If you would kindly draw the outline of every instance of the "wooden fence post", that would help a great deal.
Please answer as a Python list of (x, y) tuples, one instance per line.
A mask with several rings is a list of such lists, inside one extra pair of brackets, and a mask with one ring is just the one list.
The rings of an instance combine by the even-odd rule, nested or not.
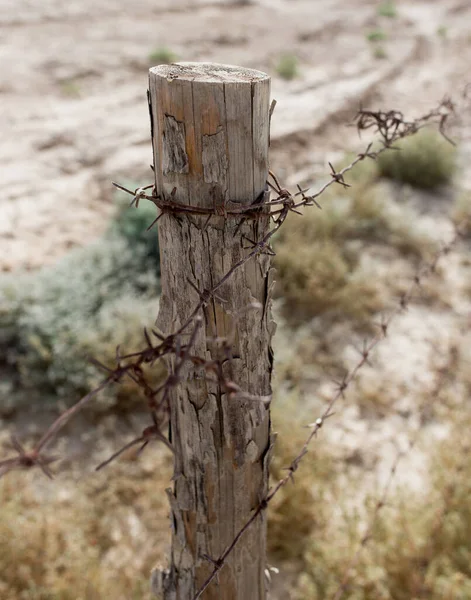
[[(210, 560), (219, 558), (267, 492), (272, 357), (270, 342), (274, 329), (270, 311), (273, 276), (268, 253), (261, 253), (247, 261), (218, 290), (201, 311), (203, 320), (191, 352), (208, 361), (225, 355), (224, 375), (257, 399), (229, 393), (215, 380), (209, 380), (203, 369), (188, 365), (180, 374), (180, 384), (170, 392), (170, 426), (175, 455), (173, 490), (168, 490), (171, 505), (172, 543), (170, 567), (152, 579), (165, 600), (190, 600), (214, 568)], [(166, 336), (183, 325), (200, 298), (196, 290), (208, 290), (254, 247), (249, 240), (259, 241), (269, 229), (269, 214), (256, 219), (225, 215), (224, 208), (253, 204), (267, 197), (270, 79), (266, 74), (250, 69), (207, 63), (181, 63), (150, 68), (150, 99), (156, 191), (162, 199), (195, 207), (214, 208), (215, 216), (166, 212), (159, 221), (162, 287), (158, 327)], [(264, 512), (244, 534), (221, 571), (201, 597), (205, 600), (265, 600), (266, 526)]]

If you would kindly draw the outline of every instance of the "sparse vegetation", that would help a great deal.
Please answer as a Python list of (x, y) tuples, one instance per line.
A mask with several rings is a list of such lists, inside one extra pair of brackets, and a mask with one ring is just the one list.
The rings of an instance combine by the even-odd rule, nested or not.
[(420, 188), (433, 189), (441, 185), (450, 183), (454, 175), (456, 164), (456, 152), (452, 145), (435, 131), (424, 129), (415, 135), (395, 144), (395, 148), (384, 152), (379, 158), (378, 163), (381, 174), (386, 177)]
[[(466, 600), (471, 592), (471, 510), (467, 499), (471, 491), (471, 463), (467, 459), (471, 445), (467, 435), (471, 416), (466, 405), (467, 391), (458, 400), (455, 396), (454, 416), (447, 414), (455, 424), (444, 442), (430, 444), (433, 448), (429, 456), (430, 480), (421, 485), (400, 487), (389, 493), (387, 502), (372, 523), (372, 513), (381, 494), (381, 488), (364, 496), (358, 478), (358, 464), (347, 465), (343, 460), (338, 462), (326, 452), (322, 441), (317, 445), (309, 465), (302, 465), (303, 471), (290, 491), (289, 513), (281, 500), (270, 522), (273, 531), (278, 532), (271, 542), (272, 562), (295, 580), (287, 597), (298, 600), (332, 598), (342, 581), (348, 581), (342, 597), (351, 600), (368, 600), (372, 598), (395, 600), (456, 598)], [(281, 461), (274, 463), (274, 475), (279, 465), (288, 465), (299, 448), (299, 443), (285, 453), (285, 448), (280, 448)], [(372, 526), (371, 535), (367, 545), (357, 554), (367, 525)], [(295, 428), (281, 440), (297, 436)]]
[(466, 236), (471, 237), (471, 191), (466, 191), (459, 194), (457, 197), (453, 211), (453, 219), (456, 224), (460, 225), (460, 229)]
[[(335, 392), (340, 396), (290, 481), (267, 509), (269, 564), (278, 568), (267, 593), (272, 600), (332, 600), (343, 581), (342, 600), (471, 600), (471, 252), (471, 194), (438, 187), (455, 181), (455, 150), (440, 136), (424, 131), (373, 161), (366, 160), (344, 178), (354, 187), (344, 190), (337, 182), (320, 199), (323, 208), (307, 207), (303, 218), (292, 213), (273, 241), (280, 317), (274, 342), (273, 431), (277, 435), (269, 468), (272, 487), (287, 469)], [(14, 78), (5, 73), (0, 86), (9, 123), (4, 132), (6, 208), (4, 268), (15, 269), (22, 259), (39, 264), (57, 230), (60, 248), (86, 234), (86, 219), (95, 201), (95, 182), (124, 167), (127, 173), (152, 144), (145, 145), (138, 118), (129, 118), (133, 103), (145, 104), (142, 63), (167, 64), (179, 59), (170, 48), (158, 47), (163, 39), (179, 53), (194, 51), (196, 60), (240, 61), (241, 65), (272, 68), (278, 107), (274, 114), (270, 162), (284, 187), (303, 178), (319, 190), (324, 149), (335, 157), (344, 139), (363, 151), (375, 133), (344, 127), (345, 116), (358, 109), (403, 109), (406, 117), (431, 108), (440, 89), (458, 95), (471, 46), (470, 3), (411, 3), (388, 0), (338, 4), (332, 13), (302, 19), (310, 3), (290, 2), (284, 14), (271, 2), (236, 0), (225, 2), (188, 2), (190, 14), (168, 2), (145, 3), (125, 14), (110, 3), (87, 12), (82, 3), (59, 4), (56, 19), (48, 2), (13, 3), (2, 45), (3, 56), (18, 64)], [(91, 405), (100, 415), (82, 414), (47, 451), (65, 458), (52, 466), (59, 476), (50, 483), (37, 469), (0, 476), (0, 600), (150, 600), (149, 573), (155, 563), (166, 564), (172, 520), (165, 488), (183, 482), (170, 453), (153, 440), (137, 459), (135, 447), (98, 474), (93, 467), (141, 432), (142, 391), (126, 378)], [(159, 272), (157, 232), (144, 233), (155, 216), (155, 207), (143, 200), (138, 210), (121, 207), (105, 235), (64, 257), (58, 264), (30, 273), (0, 275), (0, 443), (6, 442), (0, 459), (12, 457), (8, 436), (11, 430), (30, 449), (46, 427), (42, 407), (49, 401), (61, 409), (102, 380), (102, 372), (87, 361), (90, 355), (111, 366), (119, 343), (122, 353), (144, 348), (143, 327), (151, 327), (158, 312)], [(449, 213), (457, 225), (467, 220), (465, 235), (431, 273), (420, 264), (435, 239), (445, 242), (454, 235)], [(229, 355), (238, 344), (237, 319), (224, 286), (211, 320), (235, 332), (234, 344), (220, 346)], [(405, 454), (369, 536), (365, 537), (397, 446)], [(469, 132), (466, 115), (460, 164), (468, 182)], [(206, 141), (220, 141), (218, 119), (202, 120)], [(21, 396), (28, 404), (9, 418), (5, 406)], [(247, 423), (256, 428), (258, 403), (247, 401)], [(190, 132), (188, 152), (191, 164), (202, 139)], [(375, 334), (386, 337), (368, 356), (364, 349)], [(155, 388), (164, 371), (160, 364), (147, 374)], [(284, 115), (298, 99), (308, 115)], [(208, 595), (219, 596), (224, 569), (212, 584)], [(442, 372), (448, 382), (435, 399), (432, 393)], [(91, 203), (74, 214), (73, 197)], [(406, 306), (401, 293), (412, 285), (412, 303)], [(385, 331), (390, 307), (401, 311)], [(217, 548), (203, 565), (209, 572), (217, 558)], [(354, 371), (356, 381), (342, 392), (343, 381)], [(420, 61), (429, 44), (433, 59)], [(184, 175), (176, 175), (179, 198)], [(41, 98), (52, 81), (52, 96)], [(94, 147), (93, 126), (101, 139)], [(457, 359), (444, 361), (448, 349)], [(43, 229), (41, 242), (32, 228)], [(251, 375), (239, 384), (252, 386)], [(230, 435), (231, 422), (220, 425)], [(223, 371), (232, 376), (230, 360)], [(365, 364), (356, 377), (355, 365)]]
[(280, 280), (281, 294), (286, 304), (286, 310), (290, 312), (292, 321), (300, 321), (317, 316), (327, 311), (340, 312), (345, 316), (363, 318), (380, 307), (376, 288), (367, 279), (355, 274), (355, 264), (343, 254), (341, 246), (329, 239), (299, 246), (293, 256), (293, 248), (286, 245), (280, 245), (277, 250), (277, 258), (276, 262)]
[(374, 58), (379, 59), (383, 59), (387, 58), (387, 54), (385, 50), (382, 46), (376, 46), (374, 49), (373, 54)]
[(437, 30), (437, 35), (444, 40), (446, 40), (448, 36), (448, 28), (445, 26), (439, 26)]
[(149, 62), (152, 66), (156, 66), (162, 64), (170, 64), (175, 62), (178, 60), (178, 56), (170, 49), (166, 47), (160, 47), (153, 50), (149, 55)]
[(387, 36), (385, 32), (381, 29), (374, 29), (367, 33), (366, 37), (369, 42), (380, 42), (386, 40)]
[(386, 0), (381, 2), (377, 10), (378, 15), (384, 17), (391, 18), (395, 18), (397, 15), (397, 11), (396, 6), (394, 2), (390, 0)]
[[(156, 562), (163, 560), (169, 538), (168, 509), (165, 491), (172, 472), (171, 458), (151, 445), (137, 460), (134, 449), (128, 452), (105, 471), (86, 475), (78, 468), (79, 479), (66, 483), (61, 497), (53, 493), (46, 503), (37, 490), (39, 473), (15, 473), (0, 481), (0, 590), (2, 600), (107, 600), (112, 597), (118, 600), (150, 600), (149, 573)], [(296, 561), (296, 570), (300, 566), (316, 532), (324, 525), (324, 519), (334, 487), (334, 463), (327, 453), (319, 452), (317, 462), (301, 465), (299, 485), (282, 493), (270, 509), (270, 537), (268, 542), (271, 559), (278, 562)], [(305, 434), (301, 421), (287, 421), (286, 414), (278, 407), (274, 412), (274, 429), (280, 433), (270, 472), (274, 481), (284, 474), (283, 469), (295, 453)], [(297, 515), (293, 524), (293, 509)]]
[[(56, 600), (150, 599), (148, 585), (150, 568), (164, 556), (168, 526), (164, 488), (171, 473), (171, 461), (151, 449), (136, 461), (132, 451), (114, 464), (112, 476), (105, 472), (81, 478), (80, 482), (72, 482), (61, 497), (42, 500), (34, 486), (34, 476), (15, 473), (0, 481), (0, 590), (4, 599)], [(371, 538), (349, 573), (349, 584), (344, 595), (347, 600), (368, 600), (373, 597), (395, 600), (456, 598), (466, 600), (471, 593), (471, 473), (468, 411), (463, 403), (449, 440), (435, 446), (430, 461), (431, 481), (422, 491), (392, 491), (375, 524)], [(371, 493), (362, 501), (357, 466), (347, 467), (318, 442), (310, 461), (304, 461), (296, 475), (296, 484), (286, 487), (269, 509), (269, 556), (271, 562), (289, 576), (292, 582), (289, 598), (297, 600), (319, 600), (332, 596), (345, 575), (347, 566), (359, 547), (363, 532), (379, 493)], [(285, 475), (284, 469), (298, 451), (306, 434), (302, 412), (297, 420), (286, 419), (289, 409), (285, 400), (274, 412), (274, 430), (279, 432), (270, 473), (274, 481)], [(292, 398), (291, 415), (299, 402)], [(154, 474), (156, 470), (162, 475), (156, 480)]]
[[(114, 365), (117, 344), (129, 351), (142, 344), (142, 330), (145, 325), (151, 326), (156, 313), (155, 298), (159, 290), (159, 263), (157, 231), (144, 232), (155, 216), (155, 208), (150, 203), (141, 205), (138, 211), (122, 206), (106, 235), (88, 246), (71, 252), (55, 265), (43, 268), (39, 272), (13, 276), (9, 274), (0, 276), (0, 321), (2, 332), (0, 343), (3, 355), (10, 367), (16, 371), (19, 385), (72, 397), (89, 390), (102, 378), (102, 374), (88, 359), (94, 355), (107, 365)], [(119, 394), (136, 396), (136, 389), (131, 390), (128, 385), (120, 388)], [(161, 376), (161, 371), (155, 369), (156, 376)]]
[(60, 87), (61, 93), (65, 96), (72, 98), (78, 98), (81, 94), (81, 90), (79, 85), (74, 79), (68, 79), (60, 82)]
[[(0, 593), (3, 600), (115, 600), (151, 599), (149, 588), (149, 573), (156, 560), (163, 555), (168, 533), (167, 508), (164, 488), (171, 475), (170, 461), (157, 456), (152, 459), (149, 455), (155, 448), (147, 450), (147, 469), (141, 468), (143, 458), (138, 462), (131, 458), (135, 453), (128, 454), (128, 460), (122, 458), (111, 467), (113, 473), (104, 472), (83, 476), (79, 480), (67, 482), (61, 500), (56, 493), (46, 502), (38, 495), (36, 479), (17, 472), (0, 483)], [(156, 480), (152, 467), (156, 468), (163, 475)]]
[(299, 61), (296, 55), (292, 54), (283, 54), (279, 59), (276, 65), (275, 69), (277, 74), (282, 78), (286, 80), (291, 80), (297, 77), (299, 73)]
[(282, 297), (291, 320), (299, 322), (327, 312), (357, 319), (363, 319), (381, 307), (381, 298), (379, 282), (372, 279), (361, 267), (361, 257), (366, 243), (391, 244), (401, 252), (420, 256), (426, 251), (427, 243), (422, 236), (416, 234), (413, 227), (392, 211), (374, 181), (376, 175), (370, 165), (366, 164), (354, 175), (356, 182), (352, 189), (331, 189), (330, 193), (323, 196), (323, 209), (307, 208), (302, 218), (293, 215), (287, 220), (275, 241), (276, 258), (275, 265), (278, 271), (278, 294)]
[[(324, 527), (329, 503), (335, 492), (335, 464), (332, 456), (323, 449), (317, 449), (316, 459), (307, 464), (302, 464), (298, 472), (297, 485), (286, 487), (275, 499), (269, 510), (268, 527), (268, 548), (270, 560), (276, 565), (282, 562), (295, 561), (298, 568), (303, 564), (305, 554), (319, 530)], [(270, 469), (271, 478), (274, 484), (286, 474), (284, 470), (298, 452), (306, 437), (306, 431), (300, 418), (287, 420), (286, 415), (290, 411), (299, 412), (295, 398), (282, 402), (282, 408), (278, 404), (274, 414), (274, 429), (277, 433), (277, 441), (274, 448), (274, 454)]]
[[(48, 600), (149, 599), (149, 570), (162, 558), (168, 529), (166, 500), (163, 492), (171, 473), (170, 461), (161, 455), (136, 459), (132, 450), (112, 466), (113, 474), (101, 473), (74, 483), (69, 495), (45, 503), (32, 483), (38, 474), (13, 473), (0, 482), (0, 593), (5, 600), (28, 599)], [(469, 463), (468, 418), (459, 406), (461, 418), (450, 440), (435, 451), (430, 489), (424, 494), (392, 493), (377, 520), (372, 537), (353, 568), (344, 598), (351, 600), (382, 598), (394, 600), (457, 598), (465, 600), (471, 592), (471, 511), (469, 507), (471, 468)], [(79, 315), (74, 348), (69, 352), (62, 341), (65, 369), (84, 377), (83, 367), (67, 363), (80, 347), (92, 348), (101, 359), (113, 359), (115, 344), (128, 334), (130, 342), (142, 343), (140, 316), (153, 315), (156, 307), (127, 294), (136, 286), (145, 299), (155, 294), (159, 281), (148, 274), (158, 272), (156, 231), (147, 236), (143, 232), (154, 216), (153, 207), (142, 203), (138, 211), (121, 208), (103, 240), (65, 258), (57, 268), (26, 276), (39, 278), (27, 296), (9, 295), (10, 320), (5, 320), (7, 339), (19, 339), (18, 326), (27, 327), (19, 336), (27, 341), (33, 324), (32, 305), (42, 345), (52, 336), (68, 335), (64, 315)], [(291, 216), (275, 241), (281, 284), (290, 312), (332, 309), (357, 315), (377, 309), (377, 289), (363, 276), (359, 265), (365, 242), (383, 244), (420, 256), (424, 251), (423, 243), (401, 211), (398, 218), (378, 182), (377, 164), (367, 161), (345, 177), (352, 189), (333, 188), (323, 199), (323, 209), (309, 208), (303, 218)], [(290, 577), (290, 600), (319, 600), (331, 596), (344, 576), (346, 565), (355, 553), (376, 497), (365, 498), (358, 477), (358, 465), (346, 463), (325, 445), (318, 445), (296, 474), (296, 485), (284, 488), (269, 508), (269, 561)], [(307, 435), (296, 388), (291, 397), (273, 405), (274, 430), (280, 432), (270, 469), (274, 481), (281, 477)], [(364, 419), (385, 417), (392, 407), (380, 381), (376, 387), (360, 386), (352, 396)], [(78, 313), (72, 292), (85, 288), (77, 284), (67, 293), (64, 273), (87, 273), (96, 267), (97, 275), (87, 289), (100, 288), (98, 275), (106, 273), (104, 288), (85, 301), (91, 326), (84, 327), (85, 314)], [(41, 377), (35, 343), (30, 341), (33, 360), (25, 372)], [(469, 198), (466, 194), (456, 203), (461, 215), (470, 208)], [(54, 346), (45, 346), (53, 364), (60, 357)], [(52, 304), (58, 322), (51, 325), (46, 299)], [(305, 369), (315, 359), (300, 350)], [(146, 265), (142, 272), (128, 273), (130, 265)], [(56, 366), (46, 366), (47, 386)], [(104, 308), (102, 317), (94, 316), (93, 306)], [(155, 470), (162, 474), (157, 483), (163, 490), (156, 490)], [(462, 363), (463, 372), (469, 372), (469, 365)], [(156, 546), (146, 541), (163, 540)], [(296, 421), (286, 417), (297, 413)], [(57, 295), (66, 297), (60, 304)]]

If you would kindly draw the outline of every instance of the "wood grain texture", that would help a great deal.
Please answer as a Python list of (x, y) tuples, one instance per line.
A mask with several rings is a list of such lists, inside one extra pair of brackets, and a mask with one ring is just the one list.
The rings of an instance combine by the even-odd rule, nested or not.
[[(170, 567), (154, 577), (154, 590), (168, 600), (190, 600), (214, 567), (203, 555), (218, 558), (267, 492), (268, 478), (267, 460), (270, 442), (269, 403), (227, 396), (216, 382), (208, 381), (201, 369), (187, 366), (182, 383), (171, 395), (171, 439), (175, 449), (174, 489), (168, 490), (172, 516), (172, 546)], [(265, 192), (268, 167), (269, 77), (260, 72), (223, 65), (183, 63), (150, 69), (150, 101), (154, 126), (154, 159), (157, 193), (167, 199), (175, 186), (174, 201), (197, 206), (222, 206), (231, 203), (252, 204)], [(251, 250), (246, 238), (258, 241), (269, 229), (269, 217), (241, 223), (239, 218), (212, 217), (205, 229), (206, 217), (165, 214), (159, 221), (162, 282), (162, 294), (157, 325), (167, 335), (185, 322), (200, 297), (187, 282), (188, 278), (201, 290), (210, 288), (238, 261)], [(197, 337), (193, 352), (207, 359), (221, 357), (223, 350), (217, 339), (230, 338), (232, 359), (225, 363), (226, 375), (252, 395), (271, 398), (272, 340), (274, 329), (270, 308), (273, 277), (269, 255), (262, 254), (245, 263), (218, 291), (218, 298), (210, 301), (202, 313), (204, 325)], [(204, 600), (265, 600), (266, 522), (261, 516), (244, 535), (219, 575), (203, 595)], [(175, 147), (165, 148), (171, 139)]]

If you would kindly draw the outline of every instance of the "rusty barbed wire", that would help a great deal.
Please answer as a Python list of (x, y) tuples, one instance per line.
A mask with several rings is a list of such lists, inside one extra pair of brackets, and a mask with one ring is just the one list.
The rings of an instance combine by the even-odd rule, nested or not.
[[(333, 409), (339, 399), (345, 397), (345, 392), (353, 382), (361, 369), (368, 363), (370, 355), (379, 343), (387, 337), (391, 323), (395, 318), (406, 310), (425, 277), (436, 272), (437, 266), (440, 259), (447, 255), (463, 235), (461, 229), (471, 218), (467, 218), (465, 223), (455, 226), (455, 232), (451, 240), (443, 245), (441, 249), (437, 251), (431, 261), (422, 265), (416, 272), (407, 291), (402, 294), (395, 309), (391, 310), (388, 316), (383, 316), (379, 324), (375, 323), (379, 330), (377, 334), (369, 341), (365, 341), (360, 352), (361, 356), (359, 360), (337, 385), (337, 389), (331, 397), (320, 417), (308, 425), (312, 429), (299, 452), (285, 469), (288, 473), (267, 494), (258, 505), (252, 515), (240, 529), (227, 549), (217, 558), (211, 558), (211, 562), (214, 566), (213, 570), (191, 600), (198, 600), (215, 578), (224, 565), (228, 557), (244, 534), (258, 517), (267, 509), (269, 504), (278, 493), (291, 481), (301, 462), (307, 453), (310, 445), (327, 419), (334, 415)], [(384, 491), (387, 495), (392, 481)], [(398, 466), (393, 466), (394, 472)]]
[[(303, 206), (319, 205), (316, 200), (327, 188), (336, 183), (344, 187), (351, 187), (344, 179), (344, 175), (352, 169), (359, 162), (368, 158), (375, 159), (386, 150), (393, 148), (394, 143), (417, 132), (430, 123), (437, 123), (441, 135), (451, 143), (455, 144), (446, 134), (445, 127), (450, 117), (455, 114), (455, 104), (446, 95), (437, 106), (426, 114), (412, 121), (405, 120), (402, 112), (393, 110), (385, 112), (360, 109), (354, 118), (353, 124), (359, 133), (370, 129), (381, 137), (381, 146), (375, 151), (371, 142), (350, 164), (339, 171), (329, 162), (331, 179), (315, 193), (308, 195), (308, 189), (303, 190), (298, 185), (298, 191), (293, 194), (281, 186), (276, 176), (270, 171), (274, 184), (268, 180), (267, 184), (278, 196), (263, 202), (263, 193), (251, 205), (243, 206), (229, 199), (224, 206), (206, 207), (199, 207), (178, 203), (173, 200), (177, 188), (173, 188), (169, 198), (163, 198), (157, 195), (153, 184), (131, 190), (113, 181), (114, 186), (133, 197), (131, 204), (138, 206), (140, 199), (146, 199), (154, 203), (160, 212), (150, 228), (166, 213), (208, 216), (208, 221), (212, 216), (237, 217), (242, 216), (246, 219), (259, 219), (267, 216), (267, 212), (262, 209), (270, 209), (269, 213), (273, 220), (275, 215), (283, 215), (287, 212), (300, 212), (296, 210)], [(152, 195), (147, 194), (145, 190), (152, 189)], [(301, 197), (301, 201), (296, 202), (296, 197)], [(271, 210), (279, 205), (283, 208)]]
[(17, 468), (29, 469), (38, 466), (50, 478), (54, 477), (52, 473), (46, 466), (60, 458), (56, 456), (52, 457), (43, 454), (44, 449), (49, 445), (59, 432), (75, 414), (76, 414), (93, 398), (101, 391), (107, 387), (111, 381), (116, 380), (116, 376), (113, 374), (107, 378), (96, 388), (84, 396), (73, 406), (56, 419), (43, 435), (35, 447), (30, 451), (26, 451), (17, 443), (13, 443), (13, 447), (17, 452), (19, 456), (1, 461), (0, 462), (0, 478), (8, 472)]
[[(408, 440), (407, 448), (403, 450), (398, 449), (395, 457), (390, 468), (382, 491), (373, 506), (368, 524), (361, 538), (356, 551), (348, 562), (337, 588), (331, 597), (332, 600), (340, 600), (344, 593), (348, 591), (348, 585), (351, 578), (351, 572), (358, 563), (364, 549), (373, 538), (373, 532), (381, 512), (387, 505), (387, 499), (390, 492), (400, 464), (413, 449), (417, 444), (423, 432), (420, 423)], [(456, 348), (452, 346), (449, 352), (448, 360), (445, 365), (437, 370), (435, 384), (431, 392), (426, 397), (419, 410), (419, 417), (421, 421), (439, 399), (441, 393), (451, 378), (456, 360)]]
[[(393, 147), (394, 142), (413, 134), (426, 124), (436, 121), (443, 136), (443, 129), (449, 117), (454, 111), (454, 104), (446, 97), (436, 108), (417, 120), (408, 123), (398, 111), (380, 112), (360, 110), (354, 120), (358, 131), (371, 129), (381, 137), (382, 147), (373, 151), (371, 142), (349, 165), (337, 172), (330, 162), (330, 178), (316, 193), (308, 194), (309, 190), (298, 187), (294, 194), (281, 186), (275, 174), (270, 172), (271, 181), (267, 181), (267, 187), (276, 193), (276, 198), (268, 199), (265, 191), (252, 205), (245, 206), (229, 201), (222, 207), (198, 208), (174, 202), (176, 187), (167, 199), (156, 196), (155, 185), (148, 185), (132, 191), (119, 184), (113, 185), (132, 196), (132, 204), (138, 206), (141, 199), (152, 201), (160, 212), (149, 229), (165, 214), (175, 215), (180, 214), (206, 216), (205, 228), (212, 217), (239, 218), (241, 223), (247, 219), (271, 219), (275, 225), (259, 240), (247, 240), (251, 245), (247, 254), (230, 268), (221, 279), (208, 289), (200, 290), (191, 282), (187, 283), (198, 292), (199, 300), (184, 323), (173, 333), (164, 336), (156, 330), (143, 331), (147, 346), (138, 352), (121, 355), (118, 347), (116, 354), (116, 366), (113, 370), (95, 360), (95, 365), (106, 371), (107, 376), (101, 383), (55, 420), (31, 452), (27, 452), (18, 444), (13, 444), (19, 456), (0, 461), (0, 477), (16, 468), (40, 467), (48, 477), (53, 477), (48, 465), (59, 458), (45, 455), (44, 450), (70, 420), (104, 389), (113, 383), (118, 383), (125, 377), (132, 379), (144, 392), (153, 422), (141, 434), (96, 467), (102, 469), (129, 448), (141, 444), (141, 452), (152, 439), (158, 439), (173, 451), (171, 444), (161, 431), (167, 420), (169, 391), (180, 383), (183, 364), (190, 362), (213, 374), (224, 393), (243, 396), (268, 403), (270, 399), (255, 398), (232, 381), (223, 376), (222, 361), (208, 360), (190, 354), (201, 320), (200, 311), (217, 297), (216, 293), (235, 272), (257, 255), (264, 253), (274, 254), (269, 242), (283, 224), (290, 212), (300, 213), (299, 208), (313, 206), (321, 208), (318, 199), (332, 184), (349, 187), (343, 176), (365, 158), (375, 159), (383, 152)], [(355, 378), (358, 372), (368, 361), (369, 355), (380, 341), (386, 337), (391, 320), (406, 308), (423, 277), (434, 272), (441, 257), (448, 253), (461, 235), (457, 227), (454, 239), (439, 251), (433, 261), (424, 266), (416, 275), (409, 291), (402, 296), (397, 307), (380, 325), (378, 334), (363, 346), (360, 360), (338, 385), (338, 388), (320, 417), (310, 425), (311, 431), (300, 451), (287, 468), (287, 475), (270, 490), (224, 552), (216, 559), (207, 557), (215, 567), (193, 599), (197, 600), (214, 579), (245, 532), (264, 510), (275, 496), (293, 477), (311, 442), (327, 419), (332, 416), (335, 404)], [(161, 385), (154, 389), (148, 382), (142, 366), (175, 356), (175, 366)], [(183, 344), (183, 337), (189, 335), (189, 342)], [(195, 324), (191, 333), (186, 332), (192, 324)], [(156, 337), (159, 343), (154, 344), (151, 336)]]
[(455, 113), (455, 105), (449, 96), (445, 96), (437, 107), (420, 117), (411, 121), (405, 120), (404, 115), (401, 111), (394, 110), (384, 111), (372, 111), (360, 109), (356, 117), (356, 124), (359, 132), (372, 128), (374, 132), (380, 135), (384, 145), (390, 148), (394, 143), (398, 134), (404, 137), (415, 133), (432, 121), (438, 121), (439, 130), (443, 137), (453, 145), (456, 143), (446, 135), (445, 127), (450, 116)]

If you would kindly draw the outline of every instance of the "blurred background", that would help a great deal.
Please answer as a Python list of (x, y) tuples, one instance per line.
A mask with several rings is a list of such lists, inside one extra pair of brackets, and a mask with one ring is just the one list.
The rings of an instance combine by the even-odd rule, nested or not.
[[(129, 352), (143, 347), (143, 327), (155, 323), (160, 288), (158, 233), (145, 230), (155, 217), (155, 206), (142, 201), (137, 211), (110, 183), (116, 181), (132, 189), (152, 183), (150, 129), (146, 96), (148, 67), (180, 60), (228, 63), (260, 69), (272, 75), (272, 97), (278, 100), (272, 121), (271, 167), (286, 188), (299, 184), (316, 190), (329, 179), (329, 161), (339, 169), (365, 148), (370, 136), (360, 137), (351, 122), (359, 108), (402, 110), (409, 120), (431, 111), (448, 94), (458, 103), (449, 131), (455, 147), (432, 128), (424, 130), (375, 162), (363, 162), (346, 178), (352, 188), (333, 187), (321, 197), (322, 209), (306, 208), (304, 218), (292, 214), (274, 241), (277, 281), (274, 308), (276, 320), (273, 419), (278, 438), (270, 474), (279, 479), (309, 432), (303, 426), (316, 420), (347, 372), (361, 359), (361, 347), (408, 288), (420, 266), (453, 237), (456, 223), (466, 234), (423, 283), (409, 307), (390, 325), (389, 332), (321, 432), (292, 485), (279, 494), (269, 513), (269, 561), (281, 574), (271, 573), (270, 598), (301, 600), (337, 597), (351, 600), (470, 599), (471, 595), (471, 465), (469, 461), (471, 412), (471, 225), (471, 113), (465, 90), (471, 82), (471, 4), (462, 0), (405, 1), (351, 0), (138, 0), (132, 3), (121, 0), (3, 0), (0, 6), (0, 434), (3, 458), (11, 455), (10, 433), (31, 445), (54, 418), (100, 382), (103, 375), (88, 361), (91, 355), (112, 367), (117, 345)], [(35, 472), (9, 474), (0, 480), (0, 597), (9, 600), (82, 600), (149, 598), (149, 569), (166, 558), (170, 536), (165, 488), (170, 485), (171, 458), (163, 446), (151, 445), (138, 459), (132, 450), (98, 474), (93, 468), (149, 424), (140, 392), (129, 383), (109, 390), (69, 425), (55, 446), (61, 458), (54, 483)], [(151, 375), (160, 381), (165, 370), (158, 364)]]

